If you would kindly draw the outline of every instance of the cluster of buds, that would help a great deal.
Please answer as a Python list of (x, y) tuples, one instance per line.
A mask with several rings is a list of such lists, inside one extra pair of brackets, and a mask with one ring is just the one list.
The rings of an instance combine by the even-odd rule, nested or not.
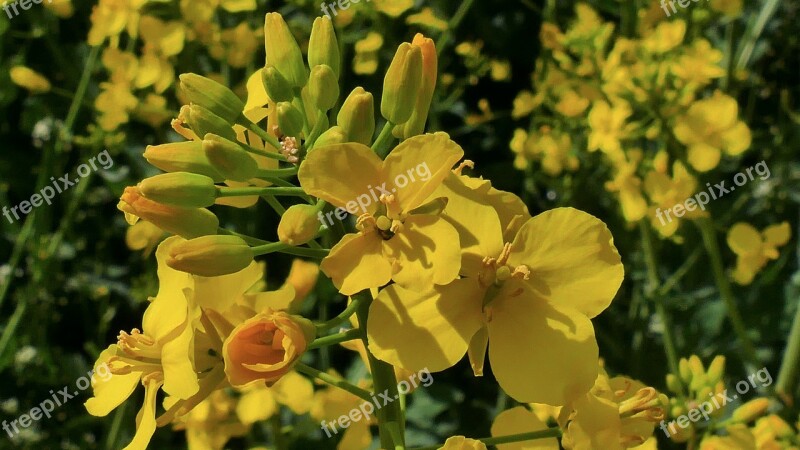
[[(725, 368), (725, 357), (720, 355), (716, 356), (706, 369), (698, 356), (692, 355), (688, 358), (681, 358), (679, 362), (679, 374), (668, 374), (666, 380), (668, 389), (676, 395), (670, 398), (670, 417), (679, 417), (687, 414), (692, 410), (697, 410), (705, 402), (711, 402), (724, 394), (726, 389), (723, 379)], [(685, 428), (677, 427), (678, 432), (669, 436), (677, 442), (686, 442), (693, 432), (693, 427)], [(711, 417), (719, 416), (724, 411), (723, 407), (715, 408), (708, 413)]]

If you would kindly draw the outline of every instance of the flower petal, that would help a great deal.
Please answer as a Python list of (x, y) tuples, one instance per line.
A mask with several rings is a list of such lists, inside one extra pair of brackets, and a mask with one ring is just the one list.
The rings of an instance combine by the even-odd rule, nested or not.
[(383, 286), (391, 280), (392, 269), (388, 261), (384, 258), (382, 250), (383, 241), (377, 233), (371, 232), (365, 234), (355, 233), (345, 235), (342, 239), (321, 262), (320, 268), (333, 282), (343, 295), (352, 295), (364, 289)]
[(122, 450), (146, 450), (156, 429), (155, 409), (156, 407), (156, 396), (161, 385), (161, 381), (151, 380), (145, 386), (145, 401), (137, 416), (137, 423), (135, 436), (131, 442)]
[(763, 244), (760, 233), (751, 225), (743, 222), (734, 224), (729, 230), (727, 237), (727, 242), (732, 251), (738, 255), (745, 255), (759, 252)]
[[(98, 377), (92, 377), (92, 384), (94, 396), (83, 403), (90, 415), (101, 417), (105, 416), (129, 398), (139, 383), (141, 376), (141, 372), (133, 372), (122, 375), (113, 374), (109, 377), (104, 376)], [(101, 353), (95, 365), (95, 372), (99, 374), (97, 367), (105, 364), (105, 373), (110, 373), (108, 365), (109, 359), (117, 353), (117, 347), (115, 343)]]
[[(540, 431), (548, 428), (534, 413), (522, 406), (518, 406), (504, 411), (497, 416), (494, 420), (491, 429), (491, 435), (496, 437)], [(557, 438), (546, 438), (513, 443), (496, 445), (498, 450), (560, 450)]]

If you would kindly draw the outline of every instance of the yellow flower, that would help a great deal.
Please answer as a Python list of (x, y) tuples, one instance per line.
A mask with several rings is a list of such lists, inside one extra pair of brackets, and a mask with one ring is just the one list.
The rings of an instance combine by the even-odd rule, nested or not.
[[(314, 419), (322, 422), (322, 428), (327, 437), (332, 437), (343, 430), (336, 424), (338, 417), (348, 416), (351, 411), (357, 410), (366, 401), (346, 391), (332, 387), (328, 387), (315, 393), (310, 410), (310, 414)], [(344, 432), (337, 446), (337, 450), (367, 450), (372, 442), (370, 426), (374, 420), (374, 416), (368, 418), (362, 416), (361, 420), (351, 422)], [(362, 388), (368, 388), (370, 384), (362, 380), (357, 384)]]
[[(491, 435), (496, 437), (517, 434), (541, 431), (547, 429), (546, 424), (541, 421), (535, 414), (524, 407), (519, 406), (504, 411), (497, 416), (494, 420), (491, 429)], [(557, 438), (547, 438), (506, 444), (497, 444), (497, 450), (560, 450)]]
[(726, 16), (730, 18), (734, 18), (739, 16), (742, 12), (743, 8), (743, 0), (710, 0), (710, 6), (712, 10), (721, 13)]
[[(670, 210), (674, 211), (675, 205), (681, 205), (695, 194), (698, 184), (697, 179), (689, 173), (685, 166), (678, 161), (673, 164), (673, 174), (671, 178), (668, 174), (652, 171), (648, 172), (645, 178), (644, 189), (650, 200), (651, 206), (649, 213), (652, 225), (663, 237), (672, 237), (681, 223), (681, 219), (675, 214), (664, 218), (658, 214), (659, 210), (665, 211)], [(690, 210), (681, 206), (685, 212), (680, 217), (687, 219), (692, 219), (709, 216), (707, 212), (697, 208)]]
[(34, 94), (44, 93), (50, 91), (51, 85), (47, 78), (35, 71), (25, 66), (18, 66), (11, 67), (9, 74), (13, 83), (28, 90)]
[(520, 129), (516, 130), (511, 145), (512, 151), (517, 155), (514, 162), (516, 168), (523, 169), (527, 167), (529, 159), (540, 159), (544, 172), (551, 176), (557, 176), (565, 170), (574, 171), (579, 167), (579, 159), (572, 153), (572, 143), (568, 134), (552, 130), (546, 126), (542, 126), (539, 131), (529, 135)]
[(595, 151), (599, 149), (613, 158), (616, 158), (619, 153), (622, 152), (621, 141), (627, 136), (626, 122), (632, 113), (630, 106), (626, 103), (622, 102), (616, 104), (612, 106), (604, 101), (596, 101), (589, 114), (588, 119), (591, 130), (588, 141), (588, 150)]
[(712, 47), (710, 43), (704, 39), (698, 39), (693, 42), (684, 55), (680, 56), (675, 63), (671, 67), (672, 73), (685, 80), (691, 82), (696, 83), (700, 86), (707, 85), (713, 79), (722, 77), (725, 73), (724, 69), (719, 64), (723, 58), (724, 54), (720, 51)]
[(634, 380), (621, 376), (609, 378), (605, 371), (601, 368), (594, 386), (591, 391), (571, 405), (571, 411), (561, 445), (570, 450), (621, 450), (641, 445), (651, 437), (655, 424), (664, 419), (667, 401), (666, 396), (660, 394), (654, 389)]
[(314, 325), (308, 319), (269, 309), (251, 318), (236, 327), (225, 341), (222, 350), (225, 363), (225, 372), (230, 383), (235, 387), (242, 387), (251, 383), (264, 382), (271, 385), (287, 374), (298, 361), (315, 335)]
[(751, 143), (751, 135), (750, 130), (744, 122), (738, 119), (738, 105), (736, 100), (717, 90), (713, 96), (707, 99), (697, 101), (690, 106), (687, 112), (676, 120), (674, 131), (675, 135), (679, 141), (688, 147), (688, 161), (697, 170), (703, 172), (714, 169), (719, 163), (723, 152), (728, 155), (735, 156), (739, 155), (749, 148)]
[[(165, 260), (171, 246), (176, 242), (176, 238), (170, 238), (160, 245), (156, 253), (160, 286), (157, 296), (152, 300), (144, 315), (142, 331), (135, 329), (130, 333), (121, 332), (116, 343), (103, 351), (95, 364), (95, 369), (103, 365), (111, 373), (110, 377), (91, 380), (95, 395), (85, 403), (88, 413), (97, 416), (105, 416), (127, 399), (140, 382), (145, 388), (145, 400), (139, 415), (136, 434), (126, 450), (145, 449), (156, 428), (156, 396), (159, 389), (177, 399), (188, 400), (200, 391), (200, 374), (206, 369), (193, 359), (194, 351), (195, 328), (199, 326), (201, 311), (193, 299), (191, 277), (187, 274), (172, 270), (165, 265)], [(209, 368), (204, 378), (213, 378), (213, 368)]]
[(686, 31), (686, 22), (682, 20), (674, 20), (659, 23), (653, 32), (643, 40), (642, 44), (645, 49), (655, 54), (663, 54), (679, 46), (683, 41)]
[(151, 16), (143, 16), (139, 23), (139, 30), (141, 37), (145, 44), (145, 47), (157, 51), (160, 55), (168, 57), (178, 55), (183, 49), (186, 31), (183, 24), (177, 21), (165, 22)]
[(149, 0), (101, 0), (98, 5), (94, 6), (90, 17), (92, 24), (87, 40), (90, 46), (94, 46), (101, 45), (107, 38), (111, 38), (111, 46), (116, 48), (119, 41), (119, 36), (124, 30), (132, 37), (137, 37), (137, 25), (140, 16), (139, 11)]
[(597, 376), (597, 346), (590, 320), (609, 305), (622, 281), (623, 268), (609, 231), (601, 221), (585, 213), (569, 208), (560, 208), (543, 213), (523, 223), (512, 243), (505, 243), (500, 219), (490, 206), (494, 202), (480, 191), (467, 192), (462, 188), (450, 196), (444, 215), (459, 231), (463, 248), (461, 278), (445, 286), (438, 286), (426, 292), (413, 292), (396, 284), (384, 289), (371, 305), (368, 325), (369, 349), (380, 359), (413, 371), (425, 368), (435, 372), (451, 367), (468, 353), (476, 377), (482, 375), (487, 346), (494, 375), (503, 389), (516, 400), (561, 405), (587, 393)]
[(391, 17), (398, 17), (414, 6), (414, 0), (373, 0), (372, 3), (377, 11), (381, 12)]
[(791, 236), (791, 229), (788, 222), (770, 226), (766, 228), (760, 233), (752, 226), (743, 221), (732, 226), (728, 232), (727, 241), (729, 246), (737, 256), (737, 262), (736, 267), (732, 274), (734, 279), (738, 284), (747, 285), (751, 283), (756, 275), (766, 264), (770, 260), (776, 260), (780, 256), (777, 248), (786, 244)]
[[(300, 167), (298, 178), (305, 191), (349, 213), (358, 215), (359, 232), (345, 235), (322, 262), (321, 267), (343, 294), (351, 295), (365, 289), (381, 287), (391, 280), (410, 289), (421, 289), (432, 284), (447, 284), (458, 275), (459, 248), (457, 232), (437, 215), (414, 212), (440, 184), (452, 167), (463, 155), (463, 150), (443, 132), (409, 138), (396, 147), (383, 161), (366, 145), (355, 143), (338, 144), (314, 149)], [(324, 224), (328, 227), (336, 218), (329, 211)]]
[(356, 54), (353, 63), (353, 69), (356, 74), (365, 75), (371, 75), (377, 70), (378, 64), (378, 52), (384, 43), (382, 35), (376, 32), (370, 32), (365, 38), (356, 42), (355, 47)]
[(541, 101), (537, 101), (537, 99), (531, 91), (521, 91), (514, 100), (513, 104), (512, 117), (516, 119), (526, 116), (538, 107)]
[(437, 450), (487, 450), (487, 446), (480, 441), (473, 439), (466, 438), (463, 436), (454, 436), (447, 439), (442, 447)]
[(439, 31), (447, 30), (449, 25), (448, 22), (438, 17), (430, 7), (425, 7), (418, 13), (410, 15), (406, 18), (406, 23), (410, 25), (417, 25), (433, 29)]
[(560, 100), (556, 106), (556, 111), (568, 117), (576, 117), (583, 114), (590, 102), (589, 99), (584, 96), (579, 95), (573, 90), (566, 90), (561, 96)]
[(710, 436), (703, 439), (700, 445), (700, 450), (757, 450), (763, 448), (771, 448), (769, 447), (757, 447), (755, 438), (750, 430), (744, 425), (733, 425), (726, 428), (727, 436)]
[(511, 74), (511, 68), (510, 63), (506, 60), (500, 60), (492, 59), (490, 62), (491, 76), (492, 80), (497, 81), (506, 81), (510, 80)]
[(231, 67), (241, 68), (245, 67), (252, 62), (254, 56), (260, 44), (261, 28), (255, 29), (251, 29), (245, 21), (234, 28), (228, 29), (221, 32), (221, 41), (224, 45), (225, 58)]
[(125, 238), (127, 247), (132, 250), (142, 250), (146, 258), (158, 244), (165, 235), (165, 232), (151, 223), (146, 221), (140, 221), (131, 226), (127, 229)]
[(611, 181), (607, 182), (605, 186), (608, 191), (618, 193), (619, 201), (622, 210), (623, 216), (627, 222), (634, 223), (643, 218), (648, 212), (647, 203), (642, 193), (641, 180), (637, 175), (638, 161), (627, 160), (615, 161), (615, 173), (614, 177)]

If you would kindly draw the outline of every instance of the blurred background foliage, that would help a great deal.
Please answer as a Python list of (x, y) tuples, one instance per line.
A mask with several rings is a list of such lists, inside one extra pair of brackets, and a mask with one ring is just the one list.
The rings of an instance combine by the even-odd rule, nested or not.
[[(128, 226), (115, 205), (124, 187), (154, 173), (141, 156), (145, 146), (180, 139), (168, 126), (182, 102), (171, 74), (194, 72), (214, 77), (243, 93), (247, 77), (264, 62), (262, 19), (267, 11), (281, 11), (301, 41), (306, 43), (313, 19), (321, 14), (317, 1), (255, 1), (255, 10), (237, 10), (247, 1), (120, 1), (110, 15), (91, 18), (96, 1), (56, 1), (55, 6), (35, 5), (12, 19), (0, 13), (0, 205), (12, 207), (27, 199), (52, 177), (75, 173), (75, 168), (107, 148), (116, 162), (111, 169), (99, 171), (18, 222), (0, 221), (0, 415), (10, 421), (85, 374), (101, 349), (121, 331), (136, 327), (147, 300), (157, 289), (154, 259), (147, 249), (130, 250), (126, 238)], [(623, 219), (616, 200), (602, 188), (611, 175), (596, 153), (575, 151), (582, 168), (553, 177), (534, 164), (526, 172), (515, 169), (509, 144), (516, 128), (527, 127), (527, 121), (511, 116), (518, 92), (532, 89), (531, 77), (542, 48), (539, 32), (544, 20), (566, 27), (574, 16), (574, 1), (376, 0), (344, 10), (337, 23), (344, 51), (343, 94), (358, 86), (379, 94), (384, 72), (397, 46), (420, 30), (436, 40), (440, 56), (440, 80), (429, 119), (429, 131), (446, 130), (476, 164), (475, 173), (491, 179), (497, 188), (522, 194), (533, 214), (565, 204), (590, 212), (609, 224), (626, 266), (626, 281), (612, 307), (595, 321), (599, 344), (609, 372), (626, 374), (662, 389), (667, 366), (662, 343), (663, 325), (643, 298), (647, 277), (638, 231)], [(761, 186), (757, 181), (709, 206), (721, 236), (733, 222), (748, 221), (760, 228), (788, 219), (796, 237), (800, 198), (800, 55), (798, 1), (752, 1), (737, 20), (715, 20), (693, 31), (726, 53), (753, 50), (744, 74), (730, 92), (740, 103), (740, 117), (752, 129), (753, 145), (742, 159), (724, 162), (707, 181), (729, 180), (739, 170), (765, 159), (773, 175)], [(745, 375), (735, 334), (726, 321), (724, 305), (714, 285), (698, 231), (688, 227), (682, 245), (666, 239), (656, 242), (660, 276), (666, 278), (690, 260), (694, 262), (668, 299), (679, 356), (700, 355), (704, 360), (721, 353), (729, 358), (728, 375), (735, 381)], [(435, 378), (433, 386), (418, 391), (409, 405), (409, 444), (431, 445), (450, 435), (487, 436), (493, 416), (512, 404), (494, 385), (474, 378), (466, 360)], [(735, 289), (749, 331), (771, 373), (776, 374), (800, 294), (799, 249), (795, 238), (751, 285)], [(13, 442), (2, 435), (0, 448), (116, 449), (130, 438), (136, 410), (124, 406), (105, 421), (87, 415), (82, 405), (89, 393), (85, 392), (56, 411), (53, 419), (39, 421)], [(184, 46), (176, 53), (164, 47), (155, 50), (167, 65), (157, 77), (166, 87), (134, 81), (146, 87), (120, 91), (110, 89), (119, 61), (104, 62), (103, 50), (111, 45), (140, 56), (157, 44), (120, 32), (99, 47), (86, 43), (91, 30), (138, 14), (186, 24)], [(221, 225), (274, 241), (277, 218), (261, 204), (258, 216), (229, 209), (220, 210)], [(631, 33), (635, 1), (589, 0), (605, 20), (619, 24), (615, 33)], [(323, 438), (315, 421), (294, 419), (295, 448), (335, 448), (335, 441)], [(52, 86), (46, 93), (31, 92), (11, 81), (12, 67), (26, 66), (45, 76)], [(329, 363), (351, 379), (363, 374), (363, 365), (347, 350), (336, 350)], [(335, 312), (344, 302), (325, 281), (305, 307), (311, 310), (328, 301)], [(290, 258), (277, 255), (268, 260), (269, 281), (278, 286), (289, 271)], [(264, 426), (247, 439), (232, 440), (228, 448), (247, 448), (270, 441), (270, 430)], [(184, 448), (182, 434), (159, 431), (151, 448)], [(736, 256), (723, 245), (724, 266), (733, 267)], [(121, 117), (111, 118), (129, 99), (134, 103)], [(586, 136), (572, 136), (575, 146), (585, 145)], [(211, 11), (208, 21), (191, 17)], [(691, 19), (693, 10), (680, 12)]]

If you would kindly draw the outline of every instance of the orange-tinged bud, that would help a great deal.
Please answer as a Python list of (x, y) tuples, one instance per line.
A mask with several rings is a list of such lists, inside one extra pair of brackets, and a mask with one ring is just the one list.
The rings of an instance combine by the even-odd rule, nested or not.
[(412, 45), (420, 48), (422, 53), (422, 82), (416, 100), (416, 104), (409, 120), (403, 125), (399, 125), (393, 130), (396, 137), (406, 139), (424, 133), (425, 125), (436, 85), (438, 72), (438, 59), (435, 44), (433, 40), (419, 33), (413, 38)]
[(216, 182), (221, 182), (225, 179), (211, 164), (203, 151), (202, 145), (200, 141), (186, 141), (157, 145), (151, 145), (147, 147), (143, 155), (146, 160), (152, 165), (161, 170), (167, 172), (188, 172), (200, 174), (210, 177)]
[(306, 204), (297, 204), (288, 208), (282, 216), (277, 231), (279, 239), (283, 243), (294, 246), (303, 245), (315, 237), (321, 225), (320, 220), (318, 217), (321, 213), (315, 206)]
[(210, 162), (213, 166), (225, 179), (242, 182), (249, 180), (256, 176), (258, 172), (258, 165), (255, 159), (237, 143), (228, 140), (219, 136), (212, 134), (207, 134), (202, 143), (202, 149)]
[(347, 140), (368, 145), (372, 142), (375, 130), (375, 122), (374, 99), (372, 94), (366, 91), (361, 87), (356, 87), (345, 100), (337, 116), (337, 123), (345, 133)]
[(230, 124), (234, 124), (241, 115), (244, 108), (244, 104), (235, 93), (223, 85), (211, 79), (192, 73), (180, 74), (180, 86), (190, 102), (201, 106), (213, 112)]
[(226, 275), (241, 271), (249, 266), (253, 261), (254, 255), (251, 249), (245, 241), (237, 236), (221, 235), (209, 235), (177, 243), (170, 250), (167, 265), (176, 270), (207, 277)]
[(769, 407), (770, 401), (766, 398), (758, 398), (747, 402), (735, 409), (732, 415), (732, 421), (741, 422), (747, 423), (765, 414)]
[(329, 65), (338, 79), (340, 72), (340, 55), (339, 48), (334, 28), (331, 20), (327, 17), (319, 17), (314, 20), (310, 37), (308, 52), (308, 59), (309, 65), (312, 69), (316, 66), (321, 65)]
[(187, 208), (165, 205), (146, 198), (141, 193), (138, 187), (126, 187), (123, 193), (117, 207), (126, 214), (126, 218), (131, 225), (140, 218), (153, 224), (165, 231), (189, 239), (216, 233), (219, 226), (219, 222), (216, 216), (208, 210), (199, 208)]
[(275, 67), (288, 81), (292, 87), (299, 88), (307, 84), (308, 72), (303, 60), (303, 56), (299, 46), (280, 13), (267, 13), (265, 19), (265, 37), (266, 63)]
[(405, 124), (409, 119), (414, 109), (422, 82), (422, 52), (420, 47), (405, 43), (401, 43), (385, 76), (381, 104), (381, 112), (384, 118), (395, 125)]
[(189, 208), (203, 208), (213, 205), (216, 199), (217, 189), (212, 179), (203, 175), (181, 172), (174, 172), (154, 176), (143, 180), (139, 184), (139, 190), (146, 198), (163, 204)]
[(225, 364), (225, 372), (231, 385), (235, 387), (240, 387), (256, 382), (266, 382), (269, 387), (292, 370), (315, 337), (315, 328), (312, 322), (302, 317), (289, 314), (283, 311), (275, 311), (269, 309), (247, 320), (235, 328), (223, 344), (223, 356)]

